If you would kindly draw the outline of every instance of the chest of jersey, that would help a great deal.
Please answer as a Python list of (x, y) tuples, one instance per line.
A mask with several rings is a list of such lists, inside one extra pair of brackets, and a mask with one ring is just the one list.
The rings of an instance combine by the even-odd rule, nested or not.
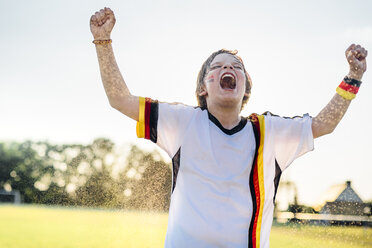
[(189, 236), (188, 245), (194, 238), (197, 245), (204, 241), (209, 244), (213, 240), (219, 240), (223, 238), (230, 247), (242, 247), (237, 244), (237, 240), (247, 240), (247, 231), (252, 215), (252, 199), (250, 195), (249, 178), (255, 151), (255, 140), (250, 122), (239, 132), (230, 135), (223, 132), (212, 122), (208, 120), (208, 116), (202, 114), (188, 127), (181, 147), (177, 154), (179, 163), (177, 173), (171, 202), (170, 219), (172, 234), (168, 234), (174, 238), (175, 233), (181, 232), (183, 237)]

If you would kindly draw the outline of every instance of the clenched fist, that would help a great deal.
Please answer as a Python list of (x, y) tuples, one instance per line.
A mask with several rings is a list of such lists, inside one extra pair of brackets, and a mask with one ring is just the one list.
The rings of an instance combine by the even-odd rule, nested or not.
[(366, 59), (368, 52), (368, 51), (359, 45), (352, 44), (349, 47), (345, 52), (346, 57), (350, 67), (350, 71), (348, 76), (355, 79), (360, 80), (366, 70)]
[(115, 24), (116, 20), (113, 11), (109, 8), (104, 7), (106, 8), (102, 9), (98, 12), (91, 16), (90, 21), (90, 29), (92, 33), (95, 40), (105, 40), (110, 39), (111, 32)]

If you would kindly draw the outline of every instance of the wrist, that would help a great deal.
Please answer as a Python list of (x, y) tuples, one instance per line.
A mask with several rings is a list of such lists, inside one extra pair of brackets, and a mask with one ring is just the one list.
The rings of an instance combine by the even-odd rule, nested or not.
[(362, 78), (364, 73), (363, 72), (350, 70), (348, 74), (347, 75), (348, 78), (353, 79), (360, 81), (361, 81)]
[(111, 34), (107, 34), (99, 33), (101, 34), (97, 34), (93, 35), (94, 40), (107, 40), (111, 39)]

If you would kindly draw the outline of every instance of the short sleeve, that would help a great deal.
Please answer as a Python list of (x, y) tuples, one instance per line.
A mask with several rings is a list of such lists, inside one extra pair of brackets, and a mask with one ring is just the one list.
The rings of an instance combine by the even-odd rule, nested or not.
[(307, 114), (301, 117), (285, 118), (286, 117), (273, 116), (269, 114), (265, 116), (265, 127), (270, 137), (270, 142), (274, 142), (273, 146), (275, 158), (279, 165), (282, 171), (286, 169), (295, 159), (310, 151), (314, 150), (314, 142), (311, 125), (312, 123), (312, 118)]
[(168, 153), (171, 158), (175, 155), (181, 145), (188, 127), (192, 119), (195, 115), (197, 111), (196, 108), (178, 103), (167, 103), (155, 101), (149, 98), (140, 98), (139, 111), (139, 120), (137, 123), (137, 135), (139, 138), (143, 138), (151, 140)]

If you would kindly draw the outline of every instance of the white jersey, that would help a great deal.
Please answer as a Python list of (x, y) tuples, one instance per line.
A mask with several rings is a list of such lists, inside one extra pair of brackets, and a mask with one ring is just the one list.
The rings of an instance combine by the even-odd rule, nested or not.
[(281, 173), (285, 169), (291, 164), (294, 159), (313, 149), (313, 139), (311, 127), (311, 119), (307, 114), (303, 117), (285, 118), (269, 115), (255, 115), (251, 118), (242, 118), (240, 123), (234, 128), (230, 130), (225, 129), (214, 116), (206, 110), (178, 104), (159, 103), (150, 99), (140, 98), (140, 120), (137, 126), (137, 135), (150, 139), (166, 151), (173, 161), (173, 183), (165, 247), (269, 247), (269, 238), (273, 217), (275, 196)]

